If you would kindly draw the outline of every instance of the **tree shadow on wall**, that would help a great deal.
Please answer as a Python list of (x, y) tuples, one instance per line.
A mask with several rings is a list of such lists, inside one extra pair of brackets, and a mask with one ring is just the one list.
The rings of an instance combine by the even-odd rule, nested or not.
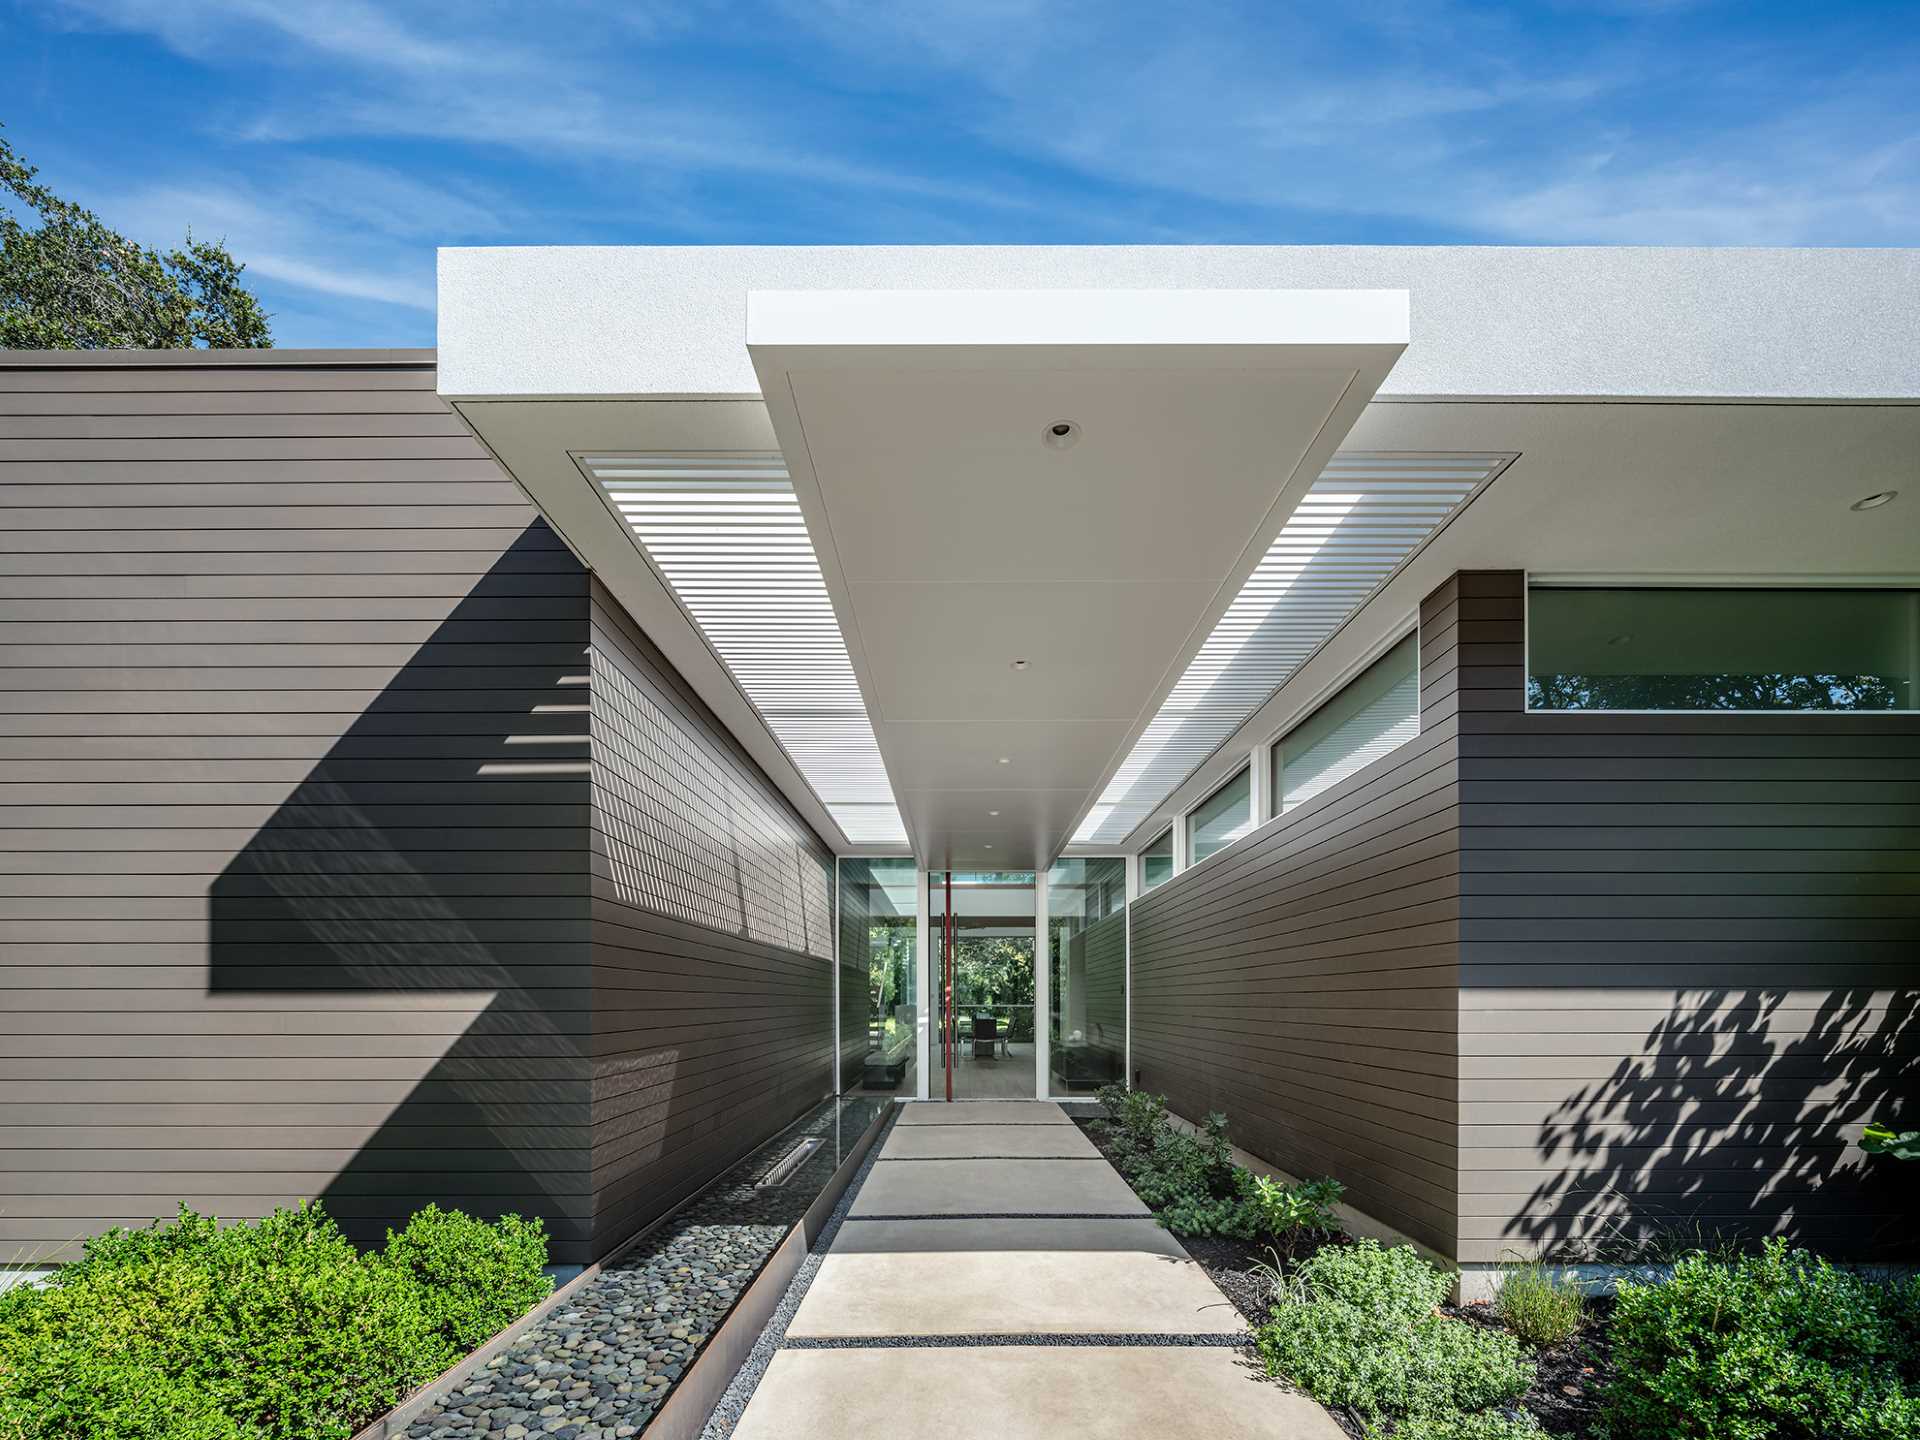
[(1538, 1186), (1507, 1230), (1531, 1249), (1570, 1260), (1654, 1261), (1686, 1248), (1748, 1243), (1779, 1232), (1839, 1258), (1901, 1258), (1916, 1255), (1913, 1215), (1920, 1209), (1920, 1166), (1864, 1155), (1853, 1144), (1865, 1119), (1913, 1118), (1920, 1025), (1915, 992), (1896, 992), (1887, 1000), (1860, 989), (1832, 992), (1812, 1011), (1788, 1009), (1789, 994), (1775, 990), (1687, 992), (1648, 1033), (1638, 1056), (1622, 1060), (1606, 1080), (1568, 1096), (1540, 1127), (1535, 1149), (1557, 1172)]
[[(319, 1196), (351, 1236), (370, 1242), (428, 1201), (491, 1217), (510, 1210), (547, 1219), (556, 1262), (587, 1259), (589, 1110), (587, 577), (544, 524), (536, 521), (480, 579), (220, 874), (210, 889), (210, 996), (230, 1000), (270, 996), (279, 1034), (237, 1033), (262, 1078), (249, 1100), (295, 1122), (279, 1134), (258, 1134), (251, 1169), (312, 1169), (317, 1154), (354, 1152)], [(315, 710), (339, 705), (316, 679)]]

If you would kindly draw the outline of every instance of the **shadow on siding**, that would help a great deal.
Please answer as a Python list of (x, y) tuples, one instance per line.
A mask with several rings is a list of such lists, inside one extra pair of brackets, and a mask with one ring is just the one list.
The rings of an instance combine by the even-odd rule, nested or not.
[(370, 1241), (430, 1200), (490, 1218), (510, 1210), (547, 1219), (556, 1263), (589, 1260), (588, 873), (587, 578), (545, 525), (537, 521), (504, 553), (219, 876), (210, 890), (210, 995), (287, 998), (288, 1048), (272, 1089), (287, 1090), (313, 1121), (279, 1146), (337, 1152), (365, 1137), (320, 1197), (351, 1236)]
[(1539, 1126), (1536, 1153), (1555, 1172), (1535, 1190), (1507, 1231), (1526, 1245), (1571, 1259), (1626, 1261), (1667, 1258), (1681, 1247), (1746, 1242), (1782, 1233), (1837, 1258), (1920, 1259), (1911, 1219), (1920, 1209), (1920, 1166), (1862, 1154), (1855, 1143), (1863, 1120), (1901, 1118), (1912, 1127), (1920, 1083), (1920, 995), (1863, 990), (1833, 991), (1814, 1010), (1788, 1010), (1789, 994), (1776, 990), (1721, 990), (1678, 996), (1672, 1012), (1649, 1031), (1638, 1055), (1621, 1061), (1605, 1082), (1575, 1091)]

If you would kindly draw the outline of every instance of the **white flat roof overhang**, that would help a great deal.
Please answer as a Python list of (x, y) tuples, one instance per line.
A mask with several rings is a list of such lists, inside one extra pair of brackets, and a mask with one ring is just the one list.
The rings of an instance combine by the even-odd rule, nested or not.
[(930, 864), (1029, 868), (1058, 853), (1408, 344), (1409, 295), (1395, 290), (880, 291), (752, 291), (747, 298), (747, 345), (914, 851)]
[[(780, 459), (787, 443), (771, 423), (742, 325), (750, 291), (905, 292), (1082, 294), (1101, 323), (1118, 323), (1108, 297), (1155, 292), (1406, 290), (1416, 334), (1344, 446), (1341, 465), (1422, 455), (1520, 457), (1349, 617), (1255, 714), (1127, 836), (1136, 845), (1238, 763), (1248, 737), (1264, 740), (1357, 664), (1452, 567), (1498, 564), (1559, 573), (1777, 578), (1876, 575), (1918, 582), (1913, 474), (1920, 409), (1920, 251), (1430, 247), (893, 246), (453, 248), (440, 252), (439, 389), (792, 801), (841, 853), (888, 853), (905, 847), (850, 842), (582, 462), (589, 456), (673, 458), (685, 451)], [(993, 315), (1001, 344), (1037, 318), (983, 301), (948, 321), (980, 328)], [(1032, 617), (1067, 592), (1003, 578), (1007, 611)], [(1855, 515), (1845, 502), (1885, 487), (1906, 489), (1899, 507)], [(955, 636), (933, 627), (924, 638), (928, 667), (954, 650)], [(940, 554), (962, 532), (946, 526), (922, 554)], [(868, 325), (855, 302), (836, 323)], [(977, 859), (1012, 866), (1000, 845)]]

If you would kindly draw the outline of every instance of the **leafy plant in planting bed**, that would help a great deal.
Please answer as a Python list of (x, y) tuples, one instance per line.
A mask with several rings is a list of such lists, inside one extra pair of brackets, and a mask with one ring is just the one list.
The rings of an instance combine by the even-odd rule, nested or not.
[(1483, 1411), (1516, 1399), (1532, 1385), (1536, 1373), (1513, 1336), (1439, 1314), (1451, 1281), (1424, 1261), (1410, 1245), (1387, 1250), (1369, 1239), (1348, 1247), (1320, 1250), (1275, 1286), (1272, 1320), (1257, 1331), (1257, 1346), (1270, 1372), (1283, 1377), (1323, 1404), (1350, 1409), (1376, 1429), (1387, 1422), (1428, 1419), (1435, 1424), (1464, 1413)]
[(1569, 1340), (1579, 1331), (1585, 1308), (1585, 1297), (1577, 1286), (1558, 1279), (1543, 1264), (1533, 1263), (1516, 1266), (1501, 1281), (1494, 1302), (1494, 1312), (1525, 1344), (1538, 1349), (1559, 1345)]
[(1612, 1336), (1616, 1374), (1605, 1396), (1606, 1418), (1614, 1434), (1665, 1440), (1799, 1440), (1802, 1436), (1836, 1440), (1913, 1440), (1920, 1435), (1920, 1277), (1884, 1284), (1835, 1267), (1776, 1239), (1761, 1254), (1726, 1263), (1701, 1255), (1682, 1258), (1665, 1284), (1620, 1284)]
[(115, 1229), (87, 1243), (82, 1260), (62, 1268), (44, 1288), (16, 1287), (0, 1295), (0, 1436), (17, 1440), (344, 1440), (547, 1294), (546, 1239), (541, 1221), (508, 1216), (493, 1224), (430, 1208), (388, 1239), (385, 1251), (364, 1253), (351, 1244), (317, 1204), (306, 1204), (226, 1228), (182, 1205), (176, 1220), (137, 1231)]

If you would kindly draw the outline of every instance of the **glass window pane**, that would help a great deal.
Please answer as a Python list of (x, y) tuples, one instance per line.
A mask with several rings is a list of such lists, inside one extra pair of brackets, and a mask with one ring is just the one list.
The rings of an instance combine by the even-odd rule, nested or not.
[(1527, 705), (1535, 710), (1742, 711), (1910, 711), (1916, 708), (1915, 670), (1920, 668), (1920, 593), (1911, 590), (1534, 587), (1529, 591)]
[(1251, 828), (1250, 791), (1250, 771), (1244, 768), (1188, 817), (1190, 857), (1195, 863), (1223, 848)]
[(918, 1065), (916, 946), (918, 892), (915, 862), (911, 859), (843, 859), (839, 861), (842, 1087), (910, 1096), (916, 1094)]
[(1093, 1090), (1124, 1079), (1125, 1058), (1127, 921), (1125, 911), (1125, 861), (1119, 858), (1058, 860), (1048, 874), (1050, 1094), (1062, 1095)]
[(1417, 736), (1419, 729), (1418, 640), (1409, 634), (1285, 736), (1273, 749), (1273, 793), (1277, 798), (1275, 811), (1282, 814)]
[[(937, 1034), (927, 1050), (932, 1068), (932, 1096), (945, 1097), (947, 1067), (951, 1066), (953, 1099), (1033, 1099), (1036, 1093), (1037, 1059), (1037, 892), (1035, 871), (952, 872), (930, 871), (928, 903), (931, 976)], [(949, 893), (953, 909), (951, 992), (943, 956)]]
[(1172, 877), (1174, 866), (1173, 844), (1174, 840), (1173, 832), (1170, 827), (1141, 852), (1141, 885), (1143, 891), (1154, 888)]

